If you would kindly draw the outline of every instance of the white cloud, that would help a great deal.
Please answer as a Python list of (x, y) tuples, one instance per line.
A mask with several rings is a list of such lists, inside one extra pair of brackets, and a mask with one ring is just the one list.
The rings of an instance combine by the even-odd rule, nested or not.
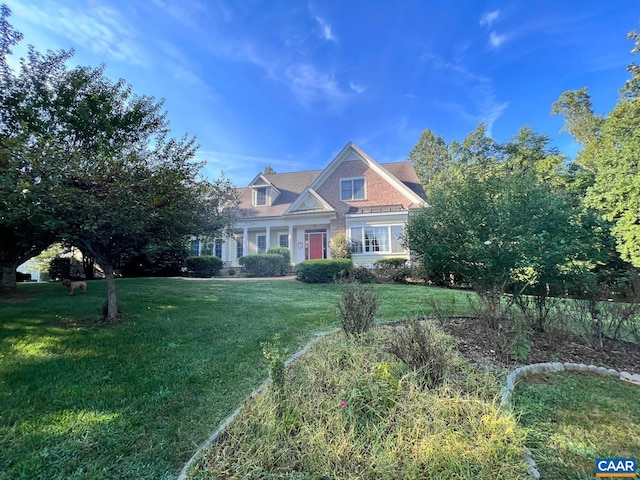
[(466, 102), (453, 102), (441, 100), (433, 100), (435, 104), (468, 122), (476, 124), (483, 121), (487, 128), (487, 134), (491, 137), (492, 126), (508, 107), (508, 102), (503, 102), (498, 100), (492, 80), (488, 77), (474, 73), (465, 64), (462, 57), (449, 61), (431, 53), (427, 53), (422, 57), (433, 69), (440, 70), (446, 73), (452, 84), (458, 84), (468, 101)]
[(93, 2), (91, 7), (83, 9), (79, 8), (73, 9), (48, 2), (38, 5), (16, 3), (11, 6), (14, 15), (63, 37), (79, 45), (87, 47), (96, 53), (107, 56), (111, 59), (135, 65), (145, 66), (148, 62), (146, 53), (135, 40), (134, 32), (116, 9)]
[(497, 34), (496, 32), (492, 31), (491, 31), (489, 35), (489, 43), (492, 47), (497, 48), (505, 42), (507, 38), (506, 35)]
[(331, 27), (322, 17), (316, 15), (315, 19), (318, 23), (321, 29), (322, 35), (325, 40), (337, 42), (337, 38), (333, 35)]
[(351, 90), (358, 94), (364, 93), (363, 92), (367, 89), (365, 88), (367, 87), (358, 85), (353, 82), (350, 82), (349, 86)]
[(342, 91), (336, 81), (334, 75), (330, 75), (319, 71), (312, 65), (308, 64), (294, 64), (285, 69), (285, 74), (290, 84), (292, 89), (301, 99), (309, 101), (321, 96), (331, 99), (338, 99), (346, 96), (345, 92)]
[(490, 27), (495, 20), (499, 17), (500, 11), (498, 10), (494, 10), (496, 11), (487, 12), (483, 13), (480, 19), (480, 25)]

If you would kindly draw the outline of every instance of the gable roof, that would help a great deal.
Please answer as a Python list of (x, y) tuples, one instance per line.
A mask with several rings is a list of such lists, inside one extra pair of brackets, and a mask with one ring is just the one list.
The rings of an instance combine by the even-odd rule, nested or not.
[[(333, 172), (343, 161), (354, 160), (354, 159), (363, 161), (368, 167), (382, 177), (416, 205), (420, 205), (425, 203), (424, 193), (417, 176), (413, 168), (409, 162), (400, 162), (407, 165), (404, 167), (393, 168), (411, 184), (413, 188), (406, 184), (398, 177), (394, 175), (388, 170), (369, 156), (356, 145), (349, 141), (347, 144), (328, 166), (322, 171), (314, 181), (311, 187), (318, 191), (320, 186)], [(410, 178), (411, 176), (409, 169), (415, 178)], [(422, 196), (417, 192), (422, 190)]]
[[(272, 205), (257, 207), (252, 206), (252, 190), (251, 186), (240, 188), (238, 189), (241, 199), (239, 207), (241, 217), (267, 217), (284, 215), (287, 210), (313, 181), (320, 174), (321, 170), (310, 170), (312, 171), (292, 172), (288, 173), (261, 175), (271, 185), (278, 190), (280, 194), (274, 199)], [(253, 180), (250, 185), (254, 184)]]
[[(318, 199), (321, 207), (315, 211), (331, 212), (331, 206), (317, 194), (317, 187), (322, 184), (341, 162), (354, 156), (365, 163), (413, 202), (414, 206), (420, 206), (426, 204), (426, 196), (424, 190), (412, 165), (409, 161), (380, 164), (367, 155), (353, 143), (349, 142), (325, 169), (296, 172), (269, 174), (258, 174), (247, 187), (238, 188), (241, 199), (239, 207), (239, 217), (270, 217), (281, 216), (295, 213), (297, 208), (301, 206), (308, 193)], [(252, 202), (252, 187), (267, 185), (274, 187), (279, 194), (270, 206), (253, 207)]]

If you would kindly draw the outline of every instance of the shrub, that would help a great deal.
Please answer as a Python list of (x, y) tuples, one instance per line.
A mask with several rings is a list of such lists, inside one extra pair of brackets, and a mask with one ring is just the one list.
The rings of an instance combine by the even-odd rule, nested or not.
[(335, 259), (351, 259), (351, 252), (350, 248), (349, 243), (345, 234), (340, 232), (333, 236), (331, 241), (330, 248), (331, 257)]
[(333, 282), (343, 277), (351, 269), (353, 264), (350, 259), (318, 259), (314, 260), (307, 260), (296, 265), (295, 270), (297, 279), (306, 283), (326, 283)]
[(369, 330), (374, 323), (374, 317), (378, 307), (378, 297), (368, 287), (355, 283), (347, 283), (342, 286), (341, 291), (341, 296), (337, 302), (337, 308), (339, 313), (341, 325), (343, 330), (348, 337), (353, 337), (357, 338), (362, 334)]
[(404, 281), (410, 274), (410, 268), (408, 268), (406, 258), (396, 257), (380, 259), (374, 262), (374, 275), (381, 281)]
[(376, 283), (377, 279), (373, 272), (369, 269), (365, 267), (359, 266), (354, 266), (345, 273), (343, 280), (350, 282), (362, 283), (365, 284)]
[(279, 276), (284, 274), (283, 269), (283, 256), (280, 254), (276, 254), (264, 253), (266, 254), (248, 255), (240, 258), (239, 261), (240, 265), (244, 267), (247, 276), (252, 277), (260, 277)]
[(217, 275), (222, 267), (223, 263), (221, 259), (215, 256), (190, 256), (185, 259), (185, 266), (190, 273), (195, 277), (208, 278)]
[(286, 275), (287, 271), (288, 272), (291, 261), (291, 257), (290, 250), (284, 247), (273, 247), (268, 249), (266, 253), (269, 254), (276, 254), (282, 256), (281, 275)]
[(430, 322), (421, 322), (416, 319), (411, 319), (406, 326), (398, 327), (395, 334), (389, 339), (388, 351), (406, 364), (411, 369), (418, 374), (424, 386), (428, 388), (436, 387), (443, 382), (455, 358), (454, 351), (454, 344), (451, 338)]

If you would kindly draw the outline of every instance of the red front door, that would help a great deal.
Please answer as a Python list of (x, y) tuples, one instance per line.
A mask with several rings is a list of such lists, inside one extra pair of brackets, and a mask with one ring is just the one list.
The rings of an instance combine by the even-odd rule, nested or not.
[(308, 233), (309, 248), (308, 253), (310, 259), (320, 259), (324, 258), (324, 233)]

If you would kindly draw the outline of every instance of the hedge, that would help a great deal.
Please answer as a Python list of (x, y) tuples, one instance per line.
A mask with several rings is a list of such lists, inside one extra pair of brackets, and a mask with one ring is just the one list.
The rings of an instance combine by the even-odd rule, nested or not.
[(353, 267), (353, 263), (351, 259), (317, 259), (315, 260), (307, 260), (296, 265), (295, 270), (297, 279), (306, 283), (326, 283), (333, 282), (345, 276), (349, 270)]
[(266, 254), (276, 254), (282, 256), (282, 260), (281, 275), (285, 275), (288, 272), (291, 261), (291, 257), (290, 250), (285, 247), (272, 247), (267, 250)]
[(184, 264), (191, 276), (205, 278), (214, 276), (218, 274), (224, 264), (221, 259), (215, 256), (191, 256), (186, 258)]
[(284, 265), (283, 255), (279, 254), (264, 253), (266, 254), (249, 255), (242, 257), (238, 260), (240, 265), (244, 267), (245, 273), (250, 277), (257, 277), (280, 276), (286, 274), (286, 269)]

